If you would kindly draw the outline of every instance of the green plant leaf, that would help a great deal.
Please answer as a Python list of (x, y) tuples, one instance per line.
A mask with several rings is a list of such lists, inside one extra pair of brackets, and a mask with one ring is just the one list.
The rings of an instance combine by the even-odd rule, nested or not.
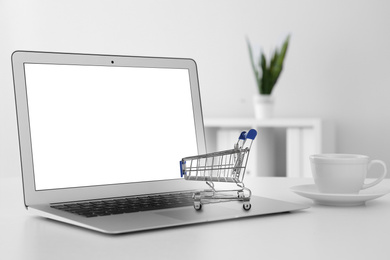
[(278, 50), (275, 50), (273, 55), (272, 56), (271, 62), (270, 65), (271, 70), (273, 69), (276, 63), (279, 56)]
[(252, 48), (248, 39), (247, 38), (247, 43), (250, 56), (251, 65), (254, 72), (257, 84), (260, 94), (269, 95), (271, 94), (274, 87), (283, 69), (283, 64), (286, 53), (288, 48), (290, 36), (288, 36), (282, 46), (281, 50), (276, 49), (272, 55), (270, 62), (268, 64), (265, 56), (263, 52), (260, 53), (260, 57), (257, 66), (254, 60)]
[(260, 74), (257, 68), (256, 67), (253, 57), (253, 53), (251, 45), (248, 38), (247, 39), (247, 44), (250, 58), (252, 69), (254, 73), (256, 82), (260, 92), (261, 92), (260, 87), (261, 89), (261, 85)]
[(287, 37), (281, 49), (280, 53), (276, 59), (272, 75), (272, 80), (274, 85), (275, 85), (283, 69), (283, 64), (285, 56), (287, 52), (289, 41), (290, 36), (287, 36)]
[(267, 64), (265, 55), (263, 54), (265, 53), (261, 53), (260, 62), (259, 66), (261, 67), (262, 71), (261, 83), (260, 92), (262, 94), (267, 94), (269, 86), (268, 77), (269, 72), (267, 68)]

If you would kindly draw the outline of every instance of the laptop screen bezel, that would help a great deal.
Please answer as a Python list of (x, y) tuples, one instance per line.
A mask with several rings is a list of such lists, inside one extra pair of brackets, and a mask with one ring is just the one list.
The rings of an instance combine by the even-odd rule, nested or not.
[(91, 54), (59, 53), (47, 52), (21, 51), (15, 51), (12, 55), (12, 61), (14, 85), (18, 134), (19, 142), (21, 168), (24, 192), (24, 199), (26, 207), (32, 205), (70, 201), (126, 196), (149, 193), (154, 193), (176, 191), (193, 189), (197, 185), (191, 182), (180, 179), (119, 184), (104, 185), (39, 191), (35, 190), (34, 172), (28, 106), (24, 64), (28, 63), (43, 64), (81, 65), (104, 66), (136, 67), (157, 68), (172, 68), (187, 69), (189, 73), (192, 101), (194, 116), (198, 153), (206, 153), (206, 147), (197, 67), (195, 60), (184, 58), (169, 58)]

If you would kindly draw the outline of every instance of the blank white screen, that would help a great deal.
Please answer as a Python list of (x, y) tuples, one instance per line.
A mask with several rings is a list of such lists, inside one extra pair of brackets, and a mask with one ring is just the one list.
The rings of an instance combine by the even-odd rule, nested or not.
[(25, 64), (26, 81), (29, 110), (36, 190), (159, 180), (180, 178), (179, 161), (182, 157), (197, 154), (197, 148), (191, 96), (189, 73), (188, 69), (144, 68), (39, 64)]

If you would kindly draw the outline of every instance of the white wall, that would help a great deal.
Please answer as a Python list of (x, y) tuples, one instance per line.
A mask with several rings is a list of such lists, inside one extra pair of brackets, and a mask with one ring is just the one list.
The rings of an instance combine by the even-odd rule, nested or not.
[(251, 96), (257, 91), (249, 62), (245, 39), (247, 35), (255, 45), (261, 46), (267, 51), (281, 43), (286, 34), (291, 33), (291, 43), (285, 65), (285, 69), (275, 91), (277, 116), (318, 117), (333, 121), (336, 125), (336, 152), (362, 153), (386, 161), (390, 166), (390, 108), (388, 97), (390, 93), (390, 50), (389, 17), (390, 2), (385, 0), (323, 0), (315, 1), (249, 0), (245, 1), (221, 0), (144, 0), (140, 1), (124, 0), (66, 0), (54, 1), (0, 0), (0, 176), (19, 175), (17, 139), (10, 60), (11, 53), (17, 49), (51, 51), (187, 57), (194, 58), (198, 64), (205, 117), (224, 116), (252, 116)]

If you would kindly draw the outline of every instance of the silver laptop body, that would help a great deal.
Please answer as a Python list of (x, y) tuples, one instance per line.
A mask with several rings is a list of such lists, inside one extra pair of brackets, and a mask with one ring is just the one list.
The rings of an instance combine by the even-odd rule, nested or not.
[(252, 209), (245, 212), (237, 201), (206, 205), (199, 213), (190, 206), (88, 218), (52, 208), (52, 204), (162, 193), (167, 194), (206, 188), (204, 183), (180, 179), (179, 162), (181, 158), (206, 152), (201, 103), (196, 63), (190, 59), (59, 53), (23, 51), (15, 51), (12, 56), (14, 83), (25, 206), (29, 211), (38, 215), (105, 233), (114, 234), (236, 218), (298, 210), (306, 206), (269, 199), (256, 197), (251, 198)]

